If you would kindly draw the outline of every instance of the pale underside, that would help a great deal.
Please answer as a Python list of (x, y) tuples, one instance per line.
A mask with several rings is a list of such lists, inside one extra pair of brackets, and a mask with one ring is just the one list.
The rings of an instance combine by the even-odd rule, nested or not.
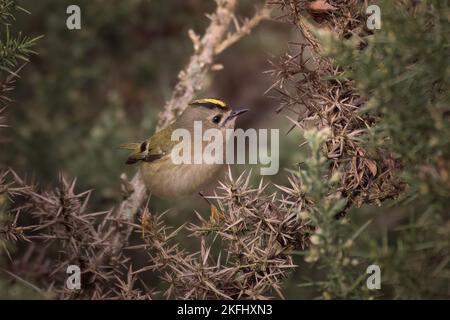
[(217, 179), (224, 166), (223, 164), (184, 164), (174, 165), (169, 154), (160, 159), (152, 162), (141, 162), (140, 169), (142, 176), (147, 188), (149, 189), (152, 195), (167, 198), (188, 196), (200, 191), (209, 184)]

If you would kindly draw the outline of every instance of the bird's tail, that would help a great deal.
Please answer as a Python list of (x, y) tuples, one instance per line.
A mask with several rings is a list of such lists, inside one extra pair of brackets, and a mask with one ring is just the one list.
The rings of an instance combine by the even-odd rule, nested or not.
[(141, 150), (141, 147), (142, 143), (125, 143), (127, 144), (123, 144), (119, 145), (119, 148), (129, 150), (133, 151), (132, 152), (128, 158), (126, 162), (126, 164), (133, 164), (141, 160), (145, 160), (145, 156)]
[(127, 143), (119, 145), (119, 148), (124, 149), (136, 151), (139, 151), (140, 149), (141, 143)]

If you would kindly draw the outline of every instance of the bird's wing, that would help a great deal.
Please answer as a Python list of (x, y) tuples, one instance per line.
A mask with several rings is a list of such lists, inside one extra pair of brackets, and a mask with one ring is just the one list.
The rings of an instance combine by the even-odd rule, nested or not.
[(171, 126), (170, 126), (156, 133), (151, 137), (145, 141), (141, 143), (134, 143), (124, 144), (120, 146), (120, 148), (127, 149), (132, 151), (131, 155), (127, 158), (126, 164), (133, 164), (139, 162), (139, 161), (152, 162), (161, 158), (165, 155), (169, 153), (172, 148), (177, 142), (171, 140), (171, 136), (172, 130)]

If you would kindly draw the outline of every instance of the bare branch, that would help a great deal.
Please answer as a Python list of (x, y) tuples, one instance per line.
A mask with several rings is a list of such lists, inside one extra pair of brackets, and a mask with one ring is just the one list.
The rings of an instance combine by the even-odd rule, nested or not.
[[(211, 23), (200, 40), (195, 36), (194, 44), (197, 49), (191, 57), (187, 67), (178, 74), (179, 81), (174, 90), (171, 98), (166, 104), (163, 111), (159, 114), (159, 121), (157, 130), (164, 128), (174, 120), (184, 109), (192, 99), (196, 91), (200, 89), (209, 70), (213, 62), (215, 55), (215, 48), (222, 42), (229, 27), (236, 5), (236, 0), (218, 0), (215, 14), (210, 15)], [(192, 38), (193, 33), (190, 32)]]
[[(264, 7), (258, 11), (253, 18), (247, 20), (242, 27), (232, 34), (227, 36), (227, 33), (233, 20), (237, 0), (217, 0), (217, 8), (214, 14), (208, 16), (212, 21), (201, 38), (190, 29), (189, 34), (194, 46), (194, 52), (190, 59), (188, 64), (185, 69), (178, 74), (179, 82), (175, 87), (171, 98), (165, 105), (164, 109), (159, 115), (159, 119), (157, 131), (161, 130), (175, 120), (182, 112), (193, 98), (196, 91), (200, 90), (208, 71), (214, 67), (214, 59), (217, 55), (247, 34), (262, 21), (270, 16), (270, 9)], [(127, 220), (132, 220), (135, 214), (144, 202), (148, 194), (141, 177), (138, 172), (133, 178), (127, 187), (131, 191), (121, 203), (119, 207), (119, 216)]]
[(238, 41), (246, 35), (250, 34), (251, 30), (253, 29), (262, 21), (270, 18), (273, 7), (269, 7), (266, 5), (259, 9), (251, 19), (247, 19), (242, 26), (237, 26), (236, 31), (233, 33), (228, 34), (227, 38), (215, 48), (215, 53), (217, 55), (221, 53), (226, 49)]

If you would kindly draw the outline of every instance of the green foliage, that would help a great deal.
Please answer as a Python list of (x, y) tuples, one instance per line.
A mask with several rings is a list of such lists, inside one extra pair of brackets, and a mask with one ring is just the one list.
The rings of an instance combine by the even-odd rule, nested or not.
[[(378, 215), (387, 221), (382, 228), (378, 225), (363, 233), (360, 240), (354, 244), (355, 251), (363, 254), (367, 259), (380, 265), (382, 272), (382, 288), (380, 293), (383, 298), (411, 299), (448, 297), (450, 266), (450, 231), (449, 227), (450, 183), (449, 175), (450, 161), (450, 97), (448, 89), (450, 85), (449, 50), (449, 38), (448, 1), (429, 0), (417, 2), (399, 1), (381, 1), (382, 27), (368, 36), (361, 38), (354, 36), (349, 42), (333, 37), (323, 37), (328, 56), (335, 58), (339, 65), (346, 70), (347, 77), (357, 84), (361, 93), (368, 101), (363, 111), (379, 118), (377, 125), (368, 131), (367, 147), (373, 149), (381, 147), (392, 151), (404, 166), (400, 174), (408, 183), (409, 187), (400, 200), (384, 206), (379, 210), (371, 209), (372, 215)], [(325, 220), (326, 215), (321, 219), (334, 235), (335, 245), (341, 240), (339, 228), (329, 228), (334, 224)], [(335, 250), (327, 258), (332, 270), (342, 253)], [(362, 210), (352, 210), (350, 217), (357, 220)], [(331, 287), (335, 284), (329, 277), (324, 285)], [(336, 296), (336, 289), (331, 289), (331, 296)], [(345, 279), (345, 273), (335, 279)]]
[[(381, 1), (382, 29), (353, 35), (352, 39), (332, 38), (322, 39), (329, 56), (335, 59), (349, 81), (340, 89), (323, 92), (319, 86), (309, 86), (310, 90), (325, 97), (336, 94), (339, 107), (351, 109), (348, 118), (359, 118), (352, 108), (366, 102), (363, 111), (364, 121), (370, 118), (365, 143), (366, 150), (389, 149), (404, 167), (398, 173), (409, 185), (401, 199), (375, 207), (353, 208), (342, 217), (343, 211), (350, 205), (340, 187), (341, 173), (350, 173), (351, 168), (339, 165), (341, 158), (335, 156), (332, 176), (324, 145), (329, 133), (351, 151), (347, 159), (371, 160), (372, 172), (365, 179), (383, 179), (382, 167), (369, 154), (358, 153), (363, 130), (356, 126), (355, 135), (335, 134), (341, 130), (304, 131), (310, 151), (294, 175), (292, 188), (280, 187), (289, 195), (276, 201), (274, 196), (261, 197), (265, 187), (247, 190), (248, 178), (238, 178), (245, 188), (226, 187), (228, 207), (211, 207), (211, 219), (202, 221), (208, 226), (223, 225), (228, 237), (238, 244), (234, 249), (238, 259), (245, 258), (265, 267), (245, 270), (248, 279), (259, 277), (263, 284), (279, 290), (280, 275), (294, 267), (289, 254), (292, 250), (306, 261), (298, 270), (302, 279), (312, 269), (307, 281), (292, 280), (297, 289), (288, 298), (308, 298), (305, 287), (313, 287), (314, 297), (363, 299), (376, 297), (401, 299), (448, 298), (450, 278), (449, 176), (450, 160), (448, 36), (449, 32), (448, 1), (419, 1)], [(209, 6), (201, 1), (171, 1), (164, 5), (157, 2), (111, 0), (111, 5), (105, 6), (104, 1), (79, 1), (82, 11), (82, 31), (68, 31), (65, 27), (65, 10), (70, 1), (41, 0), (29, 4), (33, 16), (21, 14), (16, 17), (25, 20), (11, 26), (20, 8), (15, 1), (0, 0), (0, 76), (3, 102), (9, 102), (7, 94), (22, 65), (27, 62), (37, 38), (29, 38), (13, 31), (19, 24), (24, 34), (46, 34), (38, 43), (39, 58), (27, 68), (27, 75), (15, 92), (18, 97), (8, 123), (14, 126), (7, 152), (0, 152), (0, 161), (26, 172), (35, 174), (41, 185), (53, 179), (59, 170), (79, 178), (81, 189), (94, 187), (105, 203), (118, 199), (117, 178), (123, 169), (116, 147), (121, 143), (141, 139), (152, 131), (156, 115), (173, 86), (174, 77), (193, 48), (186, 35), (187, 28), (202, 27), (203, 15)], [(74, 185), (59, 188), (70, 190), (64, 198), (58, 190), (41, 195), (37, 189), (24, 187), (37, 203), (28, 204), (46, 220), (55, 223), (61, 239), (66, 239), (67, 223), (59, 212), (71, 212), (71, 229), (90, 249), (95, 242), (99, 250), (113, 242), (103, 234), (110, 234), (109, 229), (93, 228), (96, 213), (86, 220), (84, 193), (75, 196)], [(176, 271), (179, 264), (196, 271), (203, 277), (207, 274), (220, 285), (229, 285), (222, 277), (239, 280), (242, 275), (208, 258), (209, 251), (202, 240), (200, 255), (183, 255), (184, 243), (169, 263), (165, 254), (161, 263)], [(14, 254), (11, 240), (23, 231), (8, 214), (9, 202), (4, 181), (0, 181), (0, 234)], [(35, 297), (33, 286), (18, 278), (11, 287), (11, 275), (0, 274), (0, 291), (6, 297)], [(174, 283), (193, 296), (216, 297), (215, 287), (206, 294), (199, 281), (196, 272), (180, 281), (176, 272)], [(369, 291), (366, 286), (366, 267), (374, 263), (381, 267), (381, 291)], [(322, 119), (334, 118), (335, 114), (329, 100), (322, 104), (312, 99), (306, 117), (312, 116), (317, 105), (329, 110)], [(284, 149), (284, 163), (290, 165), (299, 161), (302, 153)], [(74, 253), (63, 246), (59, 251), (70, 260), (78, 258), (78, 248), (74, 245)], [(152, 245), (159, 244), (149, 235), (143, 215), (141, 234)], [(347, 83), (356, 84), (363, 99), (349, 100), (347, 94), (355, 88)], [(291, 55), (286, 55), (293, 68), (284, 74), (293, 79), (298, 66)], [(347, 9), (345, 4), (335, 1), (340, 10), (329, 15), (336, 19)], [(323, 122), (335, 127), (352, 127), (356, 122)], [(271, 268), (275, 281), (266, 275), (267, 257), (271, 257)], [(43, 267), (45, 272), (54, 272), (41, 263), (28, 263), (33, 267)], [(95, 208), (105, 208), (106, 204), (93, 201), (89, 204)], [(260, 296), (266, 289), (260, 286), (261, 292), (250, 292), (249, 297)], [(249, 245), (241, 247), (245, 230)], [(187, 217), (178, 214), (174, 225)], [(9, 260), (1, 247), (3, 262)], [(246, 265), (236, 260), (238, 269)], [(105, 269), (109, 269), (111, 263), (106, 260)], [(351, 177), (358, 181), (359, 172)], [(100, 256), (96, 250), (90, 257)], [(277, 252), (277, 260), (273, 260), (273, 252)], [(257, 248), (255, 239), (262, 239)]]
[(17, 4), (17, 1), (11, 0), (2, 0), (0, 3), (0, 24), (5, 25), (9, 25), (13, 21), (15, 21), (15, 17), (14, 13), (17, 11), (21, 11), (26, 13), (30, 13), (26, 9), (22, 7)]
[[(11, 32), (11, 25), (15, 20), (16, 14), (21, 13), (30, 13), (21, 7), (14, 0), (0, 0), (0, 128), (3, 127), (1, 113), (4, 109), (11, 101), (9, 94), (12, 89), (19, 72), (29, 60), (29, 56), (35, 53), (32, 49), (40, 37), (31, 38), (20, 33)], [(14, 242), (21, 238), (21, 232), (20, 228), (15, 228), (16, 221), (10, 214), (9, 210), (10, 201), (7, 195), (7, 190), (9, 185), (0, 162), (0, 262), (11, 258), (11, 252), (15, 250)], [(5, 270), (0, 270), (0, 298), (4, 299), (25, 298), (32, 299), (37, 297), (36, 292), (20, 282), (12, 284), (10, 283), (11, 277), (5, 274)], [(0, 141), (0, 147), (3, 152), (2, 140)]]
[(0, 3), (0, 85), (0, 101), (3, 105), (7, 104), (10, 100), (6, 93), (12, 89), (12, 85), (20, 70), (29, 60), (27, 59), (30, 55), (35, 53), (31, 48), (36, 45), (36, 41), (41, 37), (30, 38), (19, 33), (16, 35), (11, 34), (10, 27), (11, 23), (15, 20), (15, 14), (19, 11), (29, 13), (24, 9), (17, 5), (15, 1), (7, 0), (2, 0)]
[[(448, 298), (450, 270), (449, 262), (450, 242), (448, 220), (436, 212), (430, 207), (424, 207), (414, 208), (415, 203), (402, 209), (407, 209), (407, 220), (403, 223), (388, 231), (382, 232), (382, 236), (373, 237), (369, 234), (364, 235), (363, 245), (360, 249), (368, 255), (368, 259), (380, 264), (382, 272), (382, 293), (384, 298), (399, 299), (437, 299)], [(385, 214), (383, 218), (389, 218)]]
[[(77, 177), (81, 188), (91, 188), (95, 185), (94, 201), (99, 200), (113, 201), (119, 194), (118, 177), (126, 168), (117, 148), (120, 143), (136, 141), (152, 134), (157, 114), (170, 93), (178, 70), (183, 66), (192, 50), (192, 45), (186, 35), (188, 28), (199, 29), (209, 21), (202, 14), (209, 5), (188, 4), (183, 1), (169, 2), (165, 5), (141, 0), (131, 1), (112, 1), (107, 5), (102, 1), (76, 1), (81, 9), (81, 30), (68, 30), (65, 23), (67, 18), (66, 9), (73, 2), (44, 0), (27, 4), (27, 9), (34, 14), (28, 19), (17, 19), (17, 25), (21, 26), (26, 34), (44, 34), (36, 49), (40, 56), (27, 67), (27, 73), (15, 92), (14, 112), (8, 118), (8, 123), (15, 128), (6, 132), (8, 139), (15, 142), (8, 145), (8, 152), (0, 154), (0, 161), (15, 168), (20, 174), (33, 174), (41, 184), (54, 183), (59, 172)], [(134, 168), (128, 168), (130, 175)], [(193, 19), (197, 14), (200, 19)], [(161, 63), (162, 56), (166, 62)]]
[(368, 99), (365, 112), (381, 115), (382, 120), (371, 133), (373, 146), (383, 146), (395, 152), (405, 165), (405, 177), (411, 182), (411, 186), (425, 192), (447, 197), (450, 195), (449, 165), (450, 153), (450, 93), (449, 40), (450, 22), (448, 18), (449, 5), (448, 1), (430, 0), (418, 2), (384, 1), (380, 2), (382, 27), (364, 40), (368, 46), (362, 50), (354, 48), (359, 40), (343, 41), (336, 39), (329, 46), (329, 54), (336, 59), (340, 65), (347, 69), (348, 76), (356, 81), (362, 94)]
[(357, 299), (367, 298), (371, 296), (365, 286), (366, 275), (360, 267), (362, 261), (360, 257), (355, 257), (355, 253), (351, 251), (354, 242), (366, 227), (368, 223), (356, 230), (354, 225), (350, 224), (348, 218), (338, 219), (339, 215), (346, 206), (346, 199), (342, 197), (336, 187), (341, 175), (337, 171), (332, 177), (326, 178), (327, 166), (328, 162), (322, 151), (322, 147), (330, 133), (326, 128), (320, 131), (314, 129), (303, 132), (310, 150), (310, 154), (301, 165), (302, 169), (297, 174), (301, 182), (302, 190), (305, 194), (306, 198), (312, 204), (309, 210), (300, 212), (300, 218), (309, 219), (313, 228), (309, 249), (306, 253), (305, 262), (312, 263), (322, 271), (313, 279), (303, 282), (301, 286), (313, 286), (321, 295), (325, 299), (337, 298), (342, 299), (358, 298)]

